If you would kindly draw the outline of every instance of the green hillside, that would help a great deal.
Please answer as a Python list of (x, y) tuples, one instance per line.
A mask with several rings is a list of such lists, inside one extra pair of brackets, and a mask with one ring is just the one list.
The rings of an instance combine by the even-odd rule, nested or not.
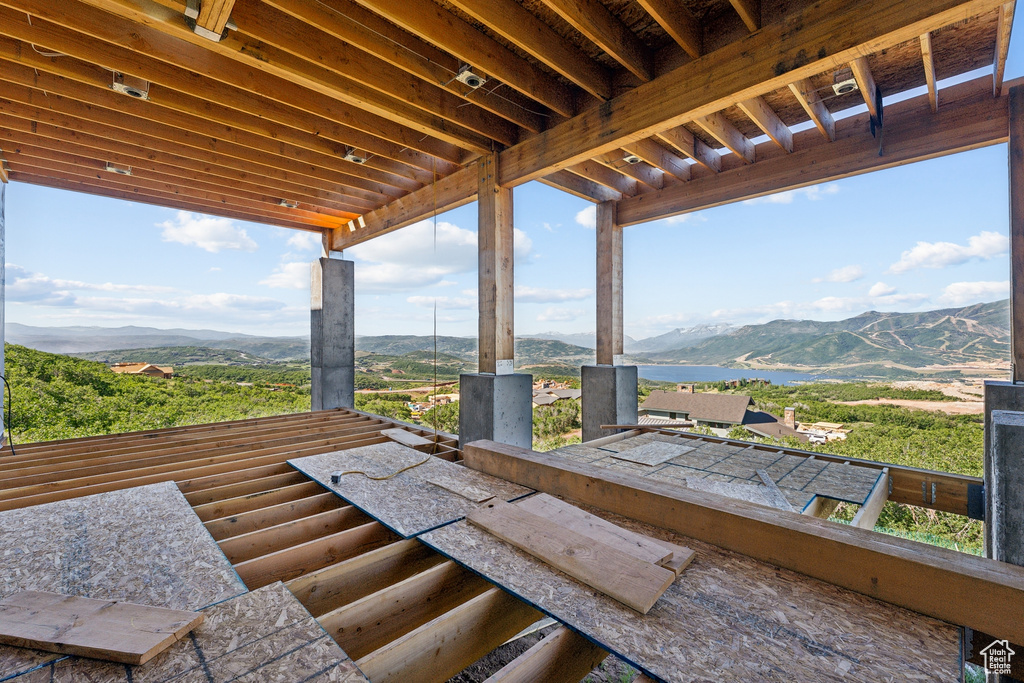
[(108, 364), (127, 362), (145, 362), (162, 365), (182, 366), (188, 364), (250, 365), (274, 363), (273, 359), (234, 349), (221, 349), (202, 346), (171, 346), (163, 347), (114, 350), (71, 354), (76, 357)]
[(644, 356), (655, 362), (726, 365), (746, 367), (785, 367), (831, 369), (872, 366), (886, 374), (894, 369), (912, 370), (926, 367), (1009, 362), (1009, 306), (1007, 300), (962, 308), (913, 313), (893, 313), (869, 312), (844, 320), (831, 322), (778, 320), (766, 324), (745, 326), (729, 333), (713, 337), (693, 346)]
[(15, 345), (5, 345), (6, 373), (12, 388), (11, 427), (15, 443), (66, 438), (196, 424), (306, 411), (311, 408), (308, 388), (273, 388), (240, 386), (232, 381), (204, 381), (200, 379), (178, 378), (171, 380), (113, 373), (102, 363), (42, 352)]

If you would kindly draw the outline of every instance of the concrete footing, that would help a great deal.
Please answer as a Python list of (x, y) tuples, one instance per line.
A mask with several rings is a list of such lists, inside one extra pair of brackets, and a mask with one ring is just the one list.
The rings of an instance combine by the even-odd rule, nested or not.
[(345, 260), (321, 258), (311, 264), (311, 410), (320, 410), (354, 407), (354, 262)]
[(614, 434), (622, 430), (603, 430), (599, 427), (603, 424), (636, 424), (638, 417), (638, 371), (636, 366), (593, 365), (581, 367), (582, 437), (584, 442)]
[(460, 376), (459, 447), (476, 440), (485, 439), (530, 449), (532, 442), (532, 375), (518, 373), (501, 375), (485, 374), (464, 374)]

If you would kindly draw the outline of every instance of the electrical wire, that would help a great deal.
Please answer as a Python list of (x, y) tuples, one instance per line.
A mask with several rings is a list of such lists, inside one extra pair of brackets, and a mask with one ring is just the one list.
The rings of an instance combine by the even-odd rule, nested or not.
[(433, 456), (429, 455), (423, 460), (405, 467), (385, 476), (372, 476), (361, 470), (352, 470), (341, 472), (331, 473), (332, 483), (338, 483), (337, 479), (343, 476), (354, 474), (360, 474), (369, 479), (375, 481), (379, 481), (391, 479), (401, 473), (420, 466), (430, 461)]

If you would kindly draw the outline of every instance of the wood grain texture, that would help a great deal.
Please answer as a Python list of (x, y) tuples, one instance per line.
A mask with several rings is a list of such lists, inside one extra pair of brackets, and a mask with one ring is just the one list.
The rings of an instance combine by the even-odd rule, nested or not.
[(647, 613), (676, 577), (673, 572), (639, 559), (610, 545), (601, 542), (570, 529), (558, 526), (549, 519), (532, 514), (514, 505), (496, 501), (484, 505), (466, 515), (468, 522), (521, 549), (553, 567), (615, 599), (642, 614)]
[(21, 591), (0, 600), (0, 644), (135, 665), (143, 664), (179, 640), (203, 621), (203, 614), (124, 602), (94, 599), (43, 591)]

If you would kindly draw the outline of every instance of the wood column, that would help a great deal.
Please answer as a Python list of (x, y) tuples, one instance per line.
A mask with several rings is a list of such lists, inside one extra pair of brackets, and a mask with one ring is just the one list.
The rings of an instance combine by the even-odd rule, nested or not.
[(623, 241), (622, 228), (616, 222), (616, 204), (611, 200), (596, 205), (597, 256), (596, 301), (596, 361), (598, 365), (614, 365), (617, 358), (623, 354), (624, 337), (623, 326)]
[(1009, 90), (1009, 198), (1010, 220), (1010, 256), (1011, 362), (1012, 382), (1017, 383), (1024, 382), (1024, 86), (1016, 86)]
[(481, 158), (479, 165), (478, 205), (479, 299), (479, 358), (478, 373), (509, 374), (513, 373), (514, 345), (513, 304), (514, 300), (513, 254), (513, 189), (498, 186), (498, 154), (491, 154)]

